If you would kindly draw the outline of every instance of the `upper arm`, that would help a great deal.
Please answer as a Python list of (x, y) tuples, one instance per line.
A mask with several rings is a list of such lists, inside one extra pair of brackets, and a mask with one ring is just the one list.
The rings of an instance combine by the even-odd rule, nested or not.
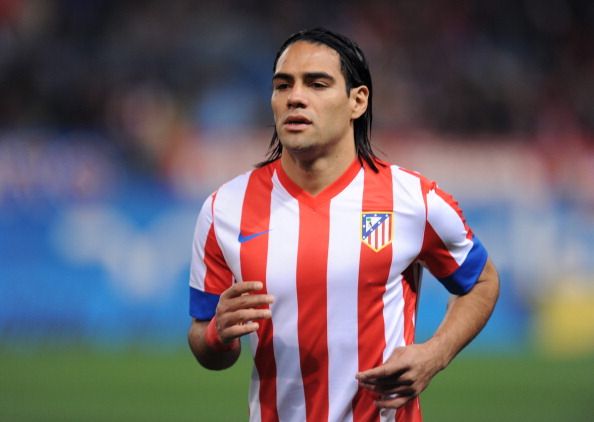
[(469, 227), (461, 210), (453, 197), (440, 189), (433, 182), (426, 194), (427, 217), (420, 259), (434, 276), (453, 294), (463, 294), (469, 291), (478, 280), (486, 264), (488, 258), (487, 251)]
[(499, 293), (499, 276), (495, 266), (491, 259), (487, 259), (487, 260), (483, 269), (475, 284), (475, 285), (481, 283), (487, 284), (491, 285), (494, 290), (497, 297)]
[(215, 232), (214, 217), (214, 207), (215, 193), (208, 198), (204, 203), (197, 220), (194, 232), (190, 273), (190, 315), (200, 320), (210, 320), (214, 315), (219, 295), (233, 283), (233, 275), (225, 260)]

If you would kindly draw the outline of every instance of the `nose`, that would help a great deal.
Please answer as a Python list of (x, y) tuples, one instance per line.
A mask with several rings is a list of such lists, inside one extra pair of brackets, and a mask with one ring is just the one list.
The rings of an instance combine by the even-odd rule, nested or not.
[(307, 105), (307, 101), (303, 85), (301, 84), (296, 84), (290, 88), (287, 98), (287, 106), (290, 108), (305, 108)]

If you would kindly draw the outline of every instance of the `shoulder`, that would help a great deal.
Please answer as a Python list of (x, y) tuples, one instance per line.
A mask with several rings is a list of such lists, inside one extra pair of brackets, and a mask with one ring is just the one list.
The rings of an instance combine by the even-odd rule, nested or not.
[(376, 163), (378, 168), (378, 174), (382, 174), (390, 173), (395, 188), (415, 191), (419, 190), (421, 193), (425, 194), (436, 187), (436, 182), (417, 171), (406, 168), (394, 163), (390, 163), (382, 160), (376, 159)]
[(219, 186), (211, 195), (213, 207), (217, 209), (221, 207), (234, 207), (241, 204), (249, 186), (260, 183), (269, 183), (275, 170), (275, 161), (263, 166), (252, 169), (238, 175)]
[(255, 170), (253, 169), (237, 175), (231, 179), (225, 182), (217, 188), (213, 195), (216, 197), (217, 196), (226, 194), (230, 192), (236, 192), (239, 190), (245, 189), (245, 186), (251, 175)]

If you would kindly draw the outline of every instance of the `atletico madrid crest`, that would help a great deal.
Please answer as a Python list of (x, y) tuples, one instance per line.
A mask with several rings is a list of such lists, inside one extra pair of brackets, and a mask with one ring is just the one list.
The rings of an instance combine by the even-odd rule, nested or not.
[(362, 212), (361, 229), (361, 238), (362, 242), (372, 249), (377, 252), (392, 243), (393, 221), (393, 212), (384, 212), (372, 211), (370, 212)]

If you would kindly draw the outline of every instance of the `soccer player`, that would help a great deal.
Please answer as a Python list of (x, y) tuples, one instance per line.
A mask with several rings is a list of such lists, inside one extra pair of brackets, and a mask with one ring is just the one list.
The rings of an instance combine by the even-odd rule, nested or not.
[[(240, 354), (240, 338), (246, 335), (255, 362), (249, 396), (250, 421), (420, 421), (419, 395), (429, 383), (485, 325), (498, 298), (498, 276), (481, 243), (468, 226), (455, 200), (424, 176), (378, 159), (371, 148), (369, 140), (372, 116), (372, 83), (366, 60), (358, 46), (346, 37), (321, 28), (294, 33), (280, 48), (273, 66), (271, 105), (276, 125), (266, 162), (224, 184), (205, 201), (198, 217), (194, 238), (190, 283), (190, 313), (193, 318), (188, 336), (190, 347), (199, 362), (208, 369), (224, 369), (234, 364)], [(415, 319), (422, 267), (429, 269), (453, 295), (442, 324), (427, 342), (414, 344)]]

